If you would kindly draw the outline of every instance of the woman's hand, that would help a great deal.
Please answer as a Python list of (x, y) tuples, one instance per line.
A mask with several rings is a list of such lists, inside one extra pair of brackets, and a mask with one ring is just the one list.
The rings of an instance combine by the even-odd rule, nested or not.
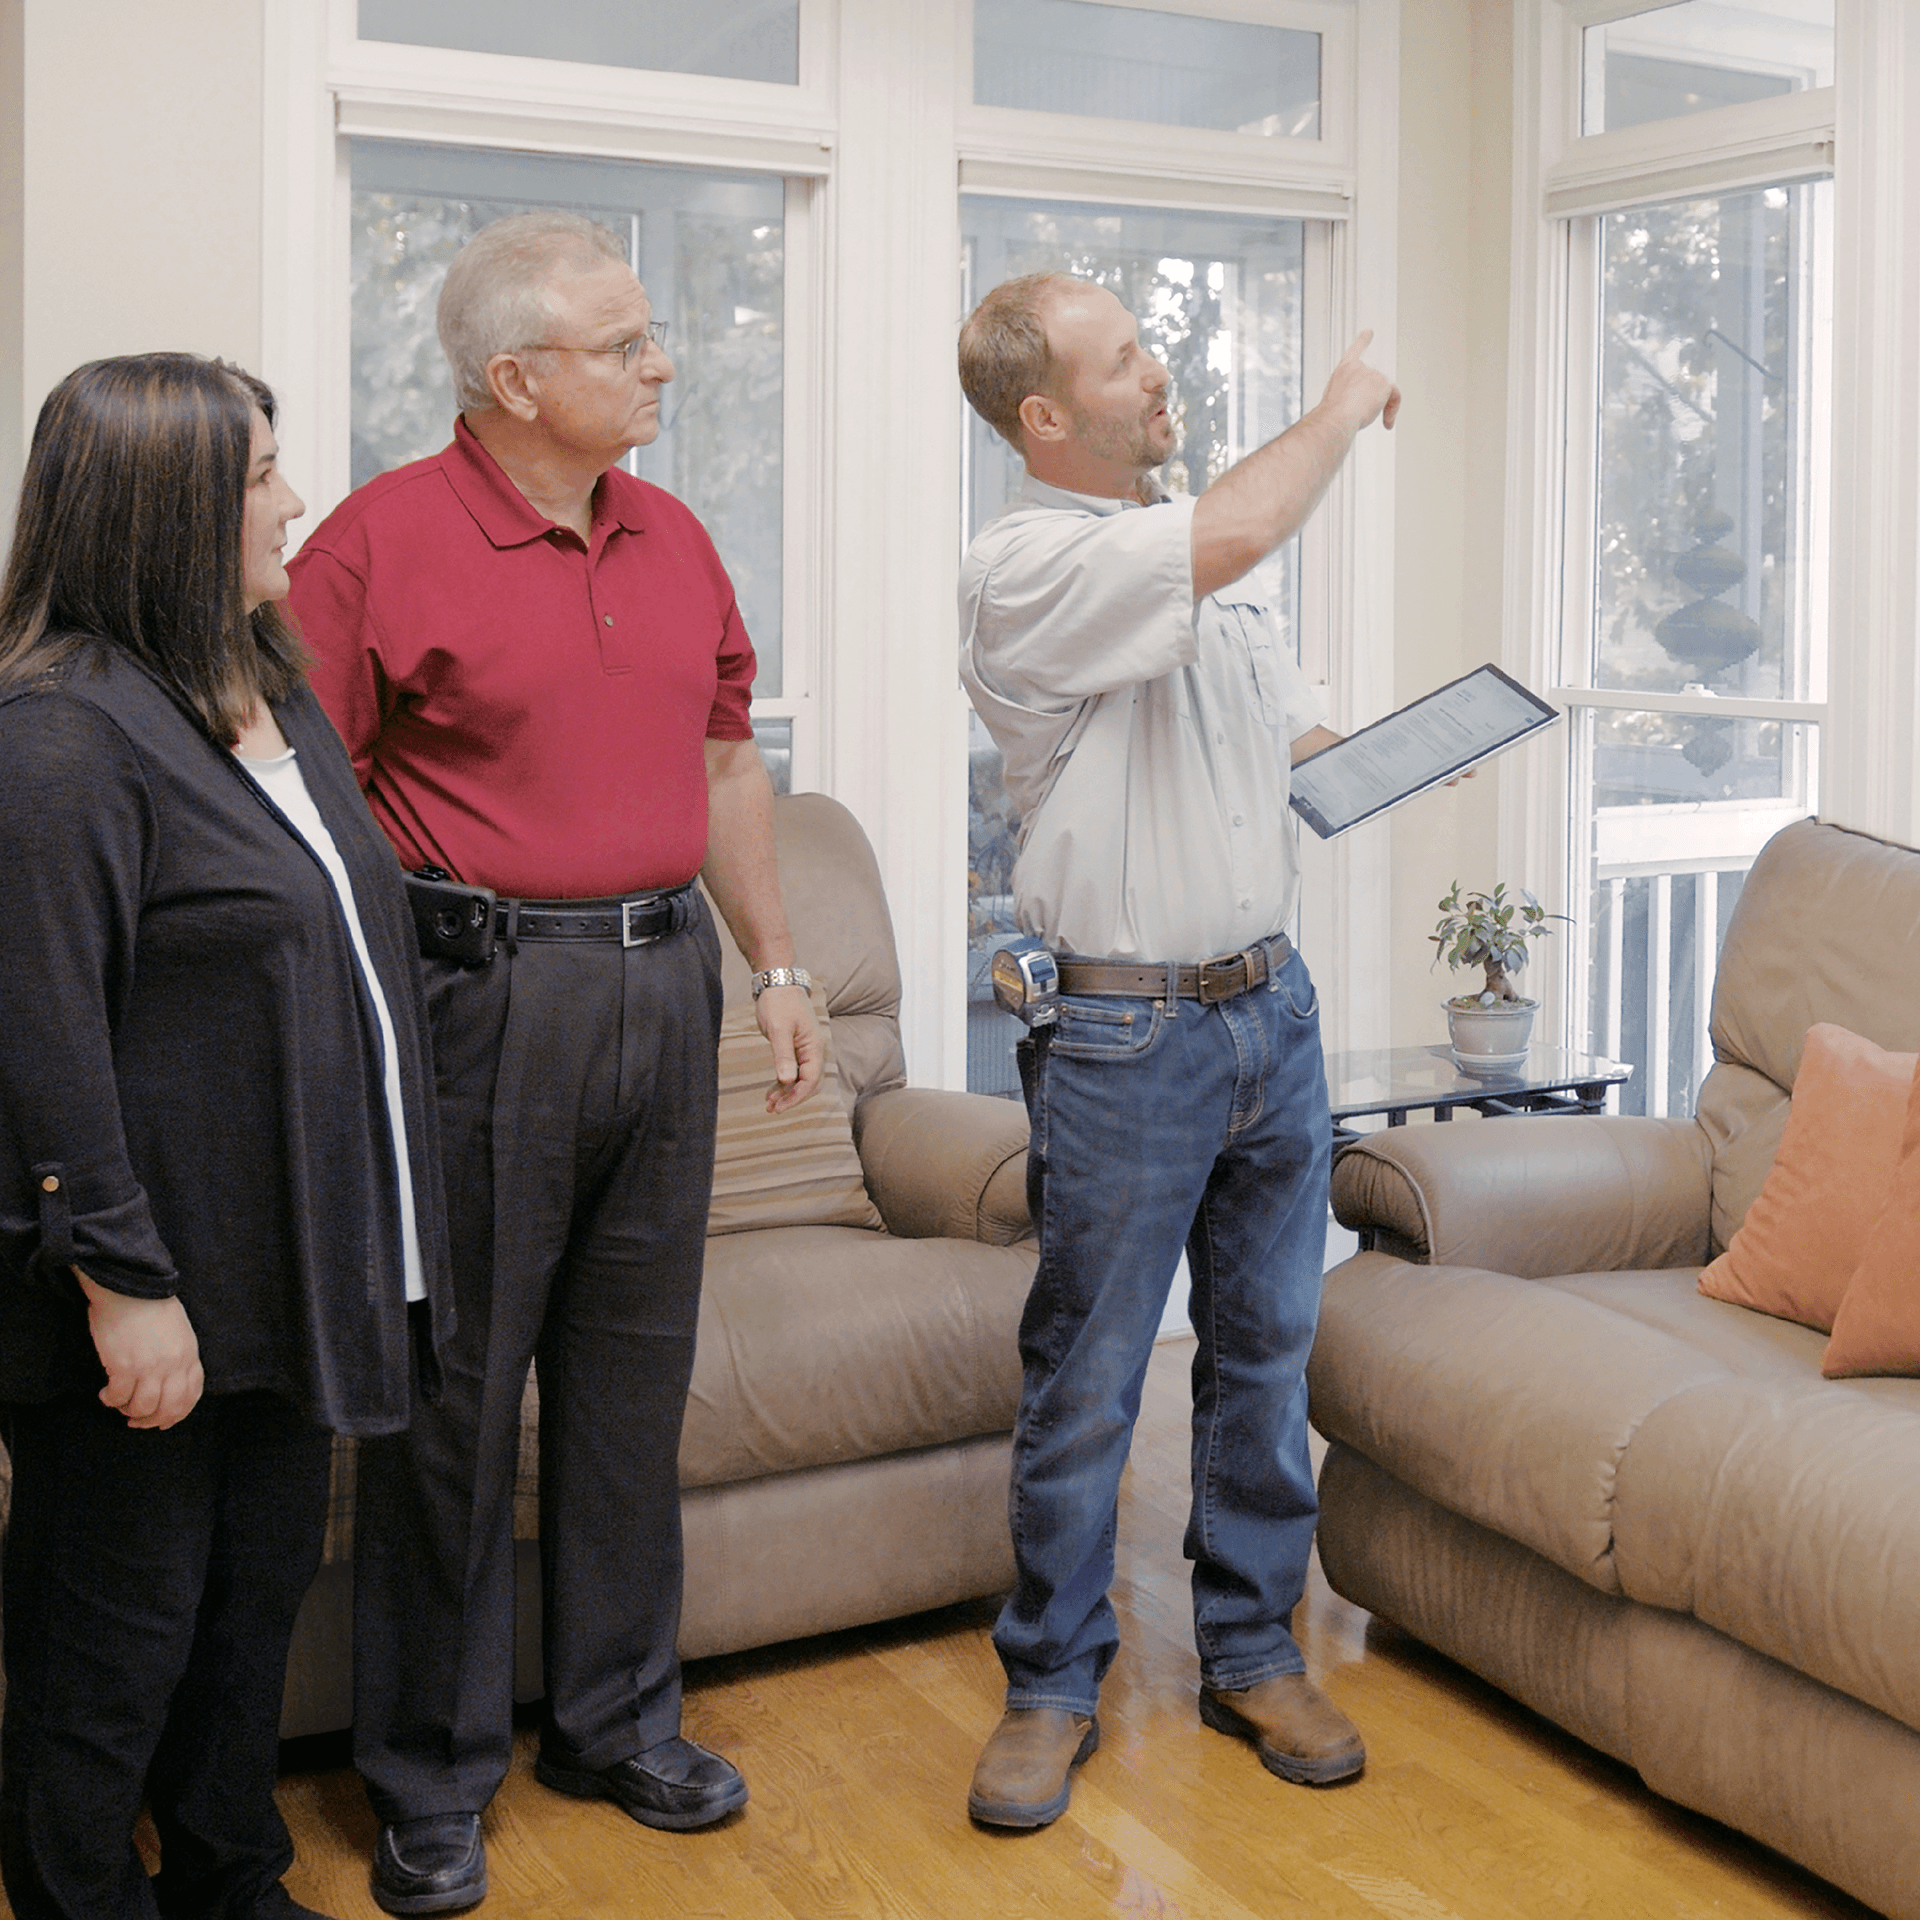
[(100, 1286), (76, 1267), (72, 1269), (89, 1303), (89, 1329), (108, 1379), (99, 1396), (104, 1405), (124, 1413), (131, 1428), (165, 1429), (181, 1421), (197, 1403), (205, 1386), (196, 1334), (178, 1297), (146, 1299), (121, 1294)]

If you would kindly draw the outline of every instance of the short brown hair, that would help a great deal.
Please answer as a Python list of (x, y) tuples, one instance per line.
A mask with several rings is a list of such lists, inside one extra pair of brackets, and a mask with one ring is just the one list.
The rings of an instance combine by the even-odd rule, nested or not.
[(92, 362), (75, 370), (52, 391), (39, 413), (19, 497), (15, 535), (0, 593), (0, 687), (25, 684), (72, 657), (115, 646), (144, 664), (204, 721), (212, 738), (230, 745), (259, 697), (281, 700), (305, 677), (306, 652), (273, 604), (246, 609), (242, 536), (253, 409), (274, 421), (274, 396), (264, 384), (238, 367), (184, 353), (155, 353)]
[(997, 285), (979, 303), (961, 329), (958, 353), (960, 381), (967, 399), (976, 412), (1017, 450), (1024, 453), (1019, 406), (1031, 394), (1051, 394), (1057, 367), (1047, 337), (1044, 312), (1052, 297), (1085, 284), (1068, 275), (1050, 271), (1026, 274)]

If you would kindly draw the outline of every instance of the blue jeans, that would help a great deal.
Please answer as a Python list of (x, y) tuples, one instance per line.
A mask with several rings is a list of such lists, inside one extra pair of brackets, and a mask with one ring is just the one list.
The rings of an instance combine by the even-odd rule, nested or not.
[(1010, 1510), (1018, 1580), (994, 1630), (1012, 1707), (1050, 1706), (1090, 1714), (1119, 1640), (1110, 1599), (1118, 1493), (1149, 1358), (1183, 1242), (1191, 1271), (1190, 1317), (1198, 1342), (1193, 1368), (1192, 1509), (1185, 1540), (1203, 1685), (1231, 1690), (1304, 1668), (1288, 1619), (1301, 1594), (1318, 1506), (1308, 1454), (1304, 1370), (1315, 1330), (1323, 1268), (1331, 1131), (1314, 988), (1297, 953), (1263, 987), (1214, 1005), (1102, 995), (1064, 999), (1058, 1025), (1023, 1045), (1032, 1136), (1028, 1185), (1042, 1253), (1019, 1333), (1024, 1381), (1015, 1430)]

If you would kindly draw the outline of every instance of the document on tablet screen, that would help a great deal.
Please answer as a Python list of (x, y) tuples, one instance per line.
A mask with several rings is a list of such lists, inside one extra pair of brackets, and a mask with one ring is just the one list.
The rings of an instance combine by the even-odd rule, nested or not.
[(1291, 800), (1296, 811), (1323, 838), (1330, 838), (1462, 773), (1555, 721), (1557, 710), (1489, 663), (1298, 764), (1291, 770)]

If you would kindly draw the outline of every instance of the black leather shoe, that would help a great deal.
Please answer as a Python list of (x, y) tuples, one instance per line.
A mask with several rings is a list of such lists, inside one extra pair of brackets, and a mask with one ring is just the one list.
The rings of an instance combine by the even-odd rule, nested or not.
[(478, 1904), (488, 1892), (486, 1863), (478, 1813), (452, 1813), (385, 1824), (381, 1827), (373, 1856), (370, 1885), (377, 1904), (388, 1913), (402, 1916), (454, 1912)]
[(556, 1750), (543, 1747), (535, 1762), (536, 1779), (550, 1788), (576, 1797), (610, 1799), (643, 1826), (676, 1831), (708, 1826), (746, 1804), (749, 1790), (740, 1772), (729, 1761), (683, 1738), (675, 1737), (601, 1769), (590, 1768)]

